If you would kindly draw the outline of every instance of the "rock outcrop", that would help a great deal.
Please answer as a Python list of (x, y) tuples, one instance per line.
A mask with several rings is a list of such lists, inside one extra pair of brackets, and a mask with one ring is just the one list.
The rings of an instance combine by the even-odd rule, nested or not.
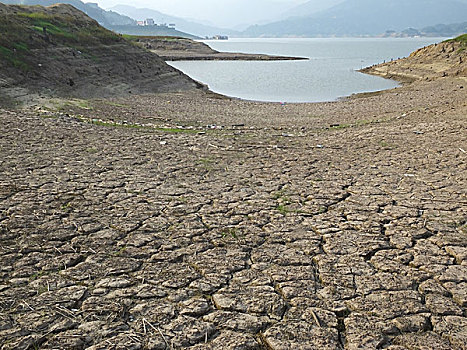
[(402, 81), (427, 80), (431, 80), (448, 76), (467, 77), (467, 53), (466, 34), (457, 38), (422, 48), (412, 53), (409, 57), (381, 64), (363, 69), (362, 72), (377, 75)]

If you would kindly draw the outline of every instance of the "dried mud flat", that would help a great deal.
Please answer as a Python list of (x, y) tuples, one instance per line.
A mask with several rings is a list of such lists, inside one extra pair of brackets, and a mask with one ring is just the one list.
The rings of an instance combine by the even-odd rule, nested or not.
[(332, 103), (285, 105), (234, 101), (199, 92), (137, 96), (130, 99), (67, 102), (61, 109), (0, 110), (0, 349), (372, 349), (466, 349), (467, 339), (467, 199), (466, 195), (467, 105), (465, 79), (443, 78), (433, 82), (416, 82), (403, 88)]

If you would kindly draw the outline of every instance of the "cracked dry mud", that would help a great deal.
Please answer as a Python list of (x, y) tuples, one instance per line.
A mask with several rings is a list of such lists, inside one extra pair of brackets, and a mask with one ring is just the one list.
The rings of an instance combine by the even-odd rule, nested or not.
[(91, 110), (70, 105), (62, 112), (35, 108), (17, 111), (1, 110), (0, 247), (0, 349), (10, 349), (336, 349), (465, 349), (467, 343), (466, 120), (467, 113), (465, 81), (447, 78), (432, 82), (419, 82), (388, 92), (331, 103), (286, 105), (233, 101), (200, 92), (138, 96), (131, 99), (90, 101)]

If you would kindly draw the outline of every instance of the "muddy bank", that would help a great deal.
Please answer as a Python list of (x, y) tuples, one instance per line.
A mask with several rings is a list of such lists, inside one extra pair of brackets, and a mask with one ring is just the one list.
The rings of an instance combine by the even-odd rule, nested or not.
[(369, 67), (361, 70), (361, 72), (380, 76), (387, 78), (394, 79), (405, 83), (409, 83), (418, 80), (434, 80), (443, 77), (449, 76), (464, 79), (467, 77), (467, 44), (459, 39), (459, 41), (451, 40), (419, 49), (406, 58)]

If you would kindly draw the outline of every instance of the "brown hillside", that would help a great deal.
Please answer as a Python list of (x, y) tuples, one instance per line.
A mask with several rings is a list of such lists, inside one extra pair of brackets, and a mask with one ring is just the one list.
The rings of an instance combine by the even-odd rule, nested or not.
[(1, 96), (20, 97), (36, 93), (54, 96), (63, 96), (85, 98), (115, 96), (127, 94), (185, 90), (199, 87), (199, 84), (168, 65), (156, 55), (127, 41), (123, 37), (105, 29), (83, 13), (69, 5), (58, 5), (45, 8), (38, 6), (12, 6), (0, 4), (0, 79)]
[(467, 50), (463, 41), (454, 39), (452, 40), (422, 48), (412, 53), (409, 57), (402, 59), (366, 68), (361, 71), (363, 72), (378, 75), (388, 78), (392, 78), (403, 81), (426, 80), (431, 80), (446, 76), (467, 78)]

